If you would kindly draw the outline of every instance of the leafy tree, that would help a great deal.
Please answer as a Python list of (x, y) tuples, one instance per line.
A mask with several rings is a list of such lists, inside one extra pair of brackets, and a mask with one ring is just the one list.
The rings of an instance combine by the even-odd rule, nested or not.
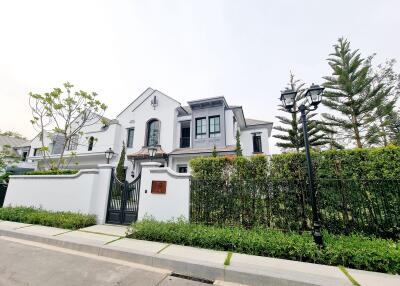
[[(273, 135), (273, 137), (282, 140), (275, 145), (284, 149), (294, 150), (298, 152), (302, 148), (304, 148), (304, 140), (302, 123), (299, 113), (291, 113), (286, 110), (284, 106), (280, 104), (280, 109), (282, 112), (289, 113), (289, 117), (280, 116), (276, 116), (283, 126), (277, 126), (273, 128), (282, 133)], [(310, 146), (315, 147), (323, 146), (331, 141), (327, 134), (334, 132), (322, 123), (313, 119), (317, 114), (308, 112), (306, 116), (307, 120), (307, 124)], [(288, 88), (298, 92), (297, 93), (292, 111), (297, 111), (302, 101), (305, 101), (305, 91), (304, 84), (298, 79), (296, 79), (294, 74), (290, 73)]]
[(240, 140), (240, 133), (238, 129), (236, 132), (236, 145), (235, 152), (237, 156), (242, 156), (243, 154), (241, 145)]
[(125, 148), (125, 144), (123, 141), (122, 148), (122, 149), (119, 160), (116, 170), (116, 176), (119, 181), (124, 182), (126, 179), (125, 167), (124, 165), (126, 152)]
[[(382, 90), (385, 94), (373, 112), (369, 114), (370, 126), (366, 134), (367, 142), (371, 145), (375, 145), (386, 146), (392, 143), (396, 144), (396, 140), (399, 136), (398, 125), (399, 127), (399, 121), (398, 114), (395, 109), (396, 107), (396, 103), (400, 95), (400, 74), (394, 71), (395, 59), (391, 59), (382, 64), (378, 65), (376, 69), (371, 68), (370, 72), (374, 79), (371, 85), (376, 86), (382, 83), (383, 87)], [(370, 63), (373, 57), (373, 56), (368, 59)]]
[(212, 157), (217, 157), (217, 154), (216, 145), (213, 146)]
[(23, 139), (25, 140), (28, 139), (20, 134), (20, 133), (12, 131), (3, 131), (5, 132), (0, 131), (0, 135), (7, 136), (19, 139)]
[[(69, 164), (64, 160), (64, 154), (67, 146), (77, 141), (82, 135), (82, 129), (88, 126), (96, 124), (101, 119), (107, 107), (97, 99), (97, 94), (94, 92), (89, 93), (81, 90), (73, 92), (73, 85), (68, 82), (63, 85), (63, 89), (59, 88), (55, 88), (50, 92), (41, 94), (37, 93), (29, 93), (30, 105), (33, 117), (31, 121), (32, 125), (38, 130), (41, 138), (43, 159), (44, 163), (48, 168), (57, 169), (65, 167)], [(60, 154), (55, 162), (50, 162), (45, 159), (48, 157), (49, 148), (45, 145), (44, 137), (48, 132), (49, 127), (56, 134), (62, 137), (62, 146)]]
[(358, 148), (362, 148), (365, 140), (365, 134), (370, 124), (370, 119), (368, 115), (373, 112), (385, 96), (385, 92), (383, 92), (383, 85), (380, 83), (375, 86), (373, 84), (374, 77), (370, 75), (370, 65), (368, 61), (362, 58), (358, 50), (351, 50), (349, 41), (341, 37), (334, 46), (334, 51), (328, 59), (329, 64), (332, 70), (332, 75), (324, 77), (326, 90), (324, 94), (323, 104), (334, 111), (338, 112), (338, 116), (328, 113), (324, 113), (323, 116), (329, 125), (336, 127), (345, 134), (347, 138), (351, 138), (355, 143)]

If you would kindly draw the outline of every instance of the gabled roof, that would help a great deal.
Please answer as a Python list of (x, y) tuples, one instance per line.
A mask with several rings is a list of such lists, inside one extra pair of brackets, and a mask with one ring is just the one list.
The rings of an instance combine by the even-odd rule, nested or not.
[(251, 119), (247, 118), (245, 119), (246, 123), (246, 126), (252, 126), (259, 125), (272, 124), (272, 122), (264, 121), (255, 119)]
[(8, 136), (0, 135), (0, 146), (8, 145), (11, 147), (28, 146), (30, 145), (30, 141), (29, 141), (25, 139), (16, 138)]

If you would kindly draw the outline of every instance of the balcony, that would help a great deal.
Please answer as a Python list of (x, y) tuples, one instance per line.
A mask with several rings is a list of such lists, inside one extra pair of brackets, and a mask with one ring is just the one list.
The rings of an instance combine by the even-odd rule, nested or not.
[(190, 137), (181, 137), (180, 140), (180, 148), (189, 148), (190, 146)]

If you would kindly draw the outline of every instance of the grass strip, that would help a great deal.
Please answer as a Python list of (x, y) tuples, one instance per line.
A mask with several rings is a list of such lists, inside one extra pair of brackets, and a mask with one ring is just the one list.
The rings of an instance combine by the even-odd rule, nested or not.
[(172, 244), (167, 244), (167, 245), (163, 247), (163, 248), (156, 252), (158, 253), (155, 254), (158, 254), (162, 252), (164, 250)]
[(354, 286), (361, 286), (350, 274), (344, 266), (339, 266), (339, 268), (350, 281)]
[(119, 237), (115, 239), (105, 243), (104, 245), (107, 245), (122, 239), (126, 237)]
[(230, 264), (231, 259), (233, 254), (230, 250), (227, 254), (227, 255), (225, 259), (224, 264), (225, 266), (229, 266)]

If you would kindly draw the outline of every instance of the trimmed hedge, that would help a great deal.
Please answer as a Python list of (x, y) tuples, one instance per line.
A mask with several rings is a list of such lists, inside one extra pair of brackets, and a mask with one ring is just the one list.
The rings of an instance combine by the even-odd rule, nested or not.
[[(281, 180), (303, 180), (307, 178), (306, 158), (304, 153), (294, 153), (274, 154), (269, 161), (264, 155), (253, 156), (249, 160), (243, 157), (216, 157), (212, 158), (204, 157), (199, 157), (190, 161), (193, 177), (200, 179), (214, 180), (233, 176), (241, 179), (264, 180), (268, 179)], [(400, 147), (390, 146), (388, 147), (357, 149), (341, 150), (315, 151), (311, 153), (316, 179), (355, 179), (360, 180), (383, 179), (398, 179), (400, 172)]]
[(309, 233), (300, 234), (292, 232), (285, 233), (280, 231), (261, 228), (246, 229), (239, 227), (218, 227), (190, 224), (183, 221), (169, 222), (157, 222), (149, 218), (131, 225), (129, 229), (129, 237), (139, 239), (155, 241), (227, 251), (231, 251), (253, 255), (264, 256), (337, 266), (342, 265), (352, 268), (364, 270), (400, 274), (400, 245), (392, 240), (387, 240), (356, 235), (344, 236), (324, 233), (325, 248), (321, 250), (316, 247), (313, 241), (313, 237)]
[(78, 173), (79, 170), (73, 169), (67, 169), (63, 170), (41, 170), (31, 171), (24, 174), (26, 175), (63, 175), (74, 174)]
[(30, 207), (5, 207), (0, 209), (0, 219), (5, 220), (24, 223), (55, 227), (73, 230), (90, 226), (96, 224), (96, 216), (77, 213), (67, 212), (59, 212), (47, 211)]

